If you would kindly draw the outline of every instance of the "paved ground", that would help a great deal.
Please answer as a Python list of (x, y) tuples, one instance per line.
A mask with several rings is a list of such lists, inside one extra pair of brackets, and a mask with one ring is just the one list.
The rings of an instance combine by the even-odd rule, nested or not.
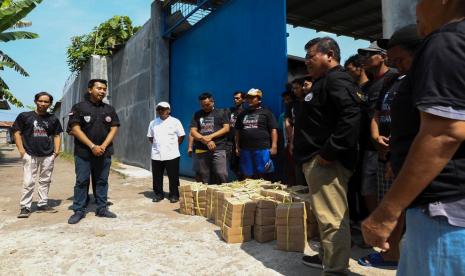
[[(72, 162), (59, 158), (56, 163), (50, 194), (50, 202), (59, 212), (54, 214), (34, 213), (27, 219), (16, 219), (21, 186), (22, 168), (16, 149), (2, 147), (0, 153), (0, 275), (77, 275), (167, 275), (319, 275), (321, 271), (306, 267), (300, 263), (301, 254), (278, 251), (274, 249), (275, 243), (260, 244), (254, 241), (243, 244), (227, 244), (220, 239), (218, 228), (201, 217), (184, 216), (177, 212), (178, 204), (171, 204), (166, 200), (157, 204), (152, 203), (151, 179), (130, 179), (114, 173), (110, 177), (110, 199), (114, 204), (110, 209), (119, 215), (116, 219), (97, 218), (93, 213), (95, 206), (91, 206), (86, 218), (76, 225), (67, 225), (67, 219), (72, 213), (70, 209), (74, 178), (74, 168)], [(368, 269), (359, 266), (351, 259), (351, 270), (354, 275), (395, 275), (395, 270)], [(353, 254), (354, 259), (368, 252), (355, 248)], [(312, 253), (312, 249), (308, 247), (306, 253)]]

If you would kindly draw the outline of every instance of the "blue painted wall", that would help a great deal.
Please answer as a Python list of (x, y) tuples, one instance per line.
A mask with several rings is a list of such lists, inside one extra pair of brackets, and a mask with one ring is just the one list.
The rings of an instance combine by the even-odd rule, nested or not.
[[(286, 19), (285, 0), (230, 0), (229, 2), (171, 43), (170, 86), (170, 101), (172, 105), (172, 115), (180, 119), (186, 131), (189, 131), (189, 123), (194, 112), (200, 109), (197, 98), (200, 93), (208, 91), (214, 95), (216, 108), (225, 108), (232, 105), (232, 93), (237, 90), (247, 91), (251, 88), (260, 88), (264, 93), (263, 101), (277, 116), (281, 111), (281, 100), (280, 95), (284, 90), (287, 78)], [(181, 158), (180, 171), (182, 175), (193, 176), (191, 160), (187, 155), (187, 138), (181, 147)]]

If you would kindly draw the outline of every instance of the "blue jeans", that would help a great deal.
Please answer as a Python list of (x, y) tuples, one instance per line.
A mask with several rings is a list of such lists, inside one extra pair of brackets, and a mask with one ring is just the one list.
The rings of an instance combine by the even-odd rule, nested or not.
[(99, 157), (83, 158), (75, 155), (75, 164), (76, 182), (74, 188), (74, 193), (72, 209), (75, 211), (85, 211), (88, 188), (90, 180), (91, 170), (93, 170), (95, 174), (96, 193), (94, 196), (96, 200), (97, 208), (97, 212), (101, 209), (106, 207), (107, 203), (108, 185), (108, 180), (111, 163), (111, 157)]
[(401, 276), (414, 275), (420, 275), (424, 276), (433, 275), (465, 275), (465, 228), (457, 227), (450, 225), (445, 217), (430, 217), (420, 208), (407, 209), (406, 218), (406, 233), (402, 242), (400, 263), (396, 274)]

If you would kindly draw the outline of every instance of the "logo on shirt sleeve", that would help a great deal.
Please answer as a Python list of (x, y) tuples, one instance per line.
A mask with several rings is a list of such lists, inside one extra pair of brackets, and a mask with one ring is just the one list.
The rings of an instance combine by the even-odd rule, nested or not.
[(105, 119), (106, 122), (109, 123), (113, 120), (112, 119), (110, 116), (106, 116)]

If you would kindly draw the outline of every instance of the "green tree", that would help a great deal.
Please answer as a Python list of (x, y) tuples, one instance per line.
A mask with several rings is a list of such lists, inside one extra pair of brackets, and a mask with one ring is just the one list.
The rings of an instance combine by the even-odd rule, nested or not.
[[(36, 6), (42, 2), (42, 0), (0, 0), (0, 42), (7, 42), (22, 39), (33, 39), (38, 37), (38, 35), (34, 33), (25, 31), (16, 31), (16, 29), (32, 26), (32, 23), (27, 21), (22, 21), (23, 18), (33, 10)], [(4, 70), (6, 67), (14, 70), (20, 74), (27, 77), (29, 75), (26, 70), (22, 67), (12, 58), (2, 51), (0, 49), (0, 70)], [(13, 94), (4, 80), (0, 76), (0, 98), (5, 99), (12, 104), (18, 107), (23, 107), (23, 105)]]
[(67, 62), (71, 72), (75, 72), (80, 71), (92, 55), (109, 56), (122, 47), (141, 27), (133, 27), (131, 19), (127, 16), (115, 16), (96, 27), (95, 27), (91, 33), (71, 38), (71, 44), (67, 49)]

